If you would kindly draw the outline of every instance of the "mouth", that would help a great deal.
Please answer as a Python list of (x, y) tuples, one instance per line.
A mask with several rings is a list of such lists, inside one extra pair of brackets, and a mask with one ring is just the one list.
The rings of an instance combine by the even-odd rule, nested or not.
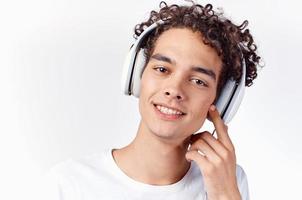
[(173, 120), (178, 119), (184, 116), (185, 115), (187, 114), (178, 109), (174, 109), (170, 107), (167, 107), (163, 105), (159, 104), (153, 104), (154, 108), (156, 112), (161, 118), (169, 120)]

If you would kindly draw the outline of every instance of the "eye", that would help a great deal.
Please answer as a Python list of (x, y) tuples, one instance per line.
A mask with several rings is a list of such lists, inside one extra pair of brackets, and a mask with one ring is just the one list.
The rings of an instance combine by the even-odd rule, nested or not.
[(199, 86), (203, 86), (208, 87), (208, 85), (203, 81), (199, 79), (191, 79)]
[(168, 71), (167, 70), (165, 67), (160, 66), (158, 67), (153, 68), (157, 71), (164, 73)]

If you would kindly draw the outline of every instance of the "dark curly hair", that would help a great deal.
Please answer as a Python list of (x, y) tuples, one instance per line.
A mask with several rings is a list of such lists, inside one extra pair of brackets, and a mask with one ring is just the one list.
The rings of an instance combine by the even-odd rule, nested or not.
[(211, 4), (204, 6), (197, 4), (192, 1), (193, 5), (189, 6), (181, 6), (174, 4), (168, 6), (166, 2), (161, 1), (159, 5), (160, 9), (158, 12), (153, 10), (150, 12), (150, 16), (148, 20), (136, 25), (134, 37), (135, 39), (148, 27), (152, 24), (162, 19), (165, 23), (157, 27), (156, 30), (151, 33), (142, 45), (146, 59), (146, 65), (149, 61), (150, 57), (153, 53), (156, 41), (161, 34), (165, 31), (172, 28), (188, 28), (195, 32), (200, 32), (202, 36), (202, 41), (208, 45), (215, 49), (221, 59), (223, 64), (218, 83), (216, 98), (220, 93), (222, 88), (228, 79), (232, 79), (239, 83), (242, 72), (242, 59), (244, 59), (246, 66), (246, 80), (245, 85), (249, 87), (253, 84), (253, 80), (257, 77), (257, 66), (259, 63), (260, 58), (256, 53), (257, 48), (251, 35), (249, 29), (246, 29), (248, 22), (246, 19), (241, 25), (236, 25), (224, 17), (222, 12), (215, 12)]

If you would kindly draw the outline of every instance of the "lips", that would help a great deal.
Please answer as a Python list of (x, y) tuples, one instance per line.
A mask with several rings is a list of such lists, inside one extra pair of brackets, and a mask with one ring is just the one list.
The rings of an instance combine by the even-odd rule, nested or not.
[(174, 110), (178, 112), (179, 112), (183, 113), (180, 115), (184, 115), (187, 114), (180, 109), (180, 108), (169, 106), (167, 104), (159, 103), (153, 103), (153, 104), (155, 107), (159, 105), (160, 106), (166, 107), (166, 108)]

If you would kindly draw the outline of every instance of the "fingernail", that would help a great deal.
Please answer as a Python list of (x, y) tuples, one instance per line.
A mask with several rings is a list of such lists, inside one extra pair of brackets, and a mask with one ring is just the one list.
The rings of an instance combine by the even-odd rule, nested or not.
[(186, 155), (185, 157), (188, 162), (191, 162), (191, 158), (190, 160)]
[(210, 108), (211, 111), (214, 111), (216, 109), (215, 105), (211, 105)]

